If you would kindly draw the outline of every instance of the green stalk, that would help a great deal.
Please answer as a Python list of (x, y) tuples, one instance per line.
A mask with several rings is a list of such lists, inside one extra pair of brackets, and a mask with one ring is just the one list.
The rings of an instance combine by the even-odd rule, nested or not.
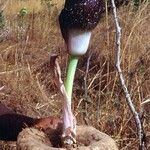
[(68, 62), (67, 75), (65, 83), (65, 88), (69, 98), (69, 103), (71, 104), (72, 93), (73, 87), (74, 78), (77, 66), (77, 65), (79, 58), (78, 56), (73, 56), (71, 55)]

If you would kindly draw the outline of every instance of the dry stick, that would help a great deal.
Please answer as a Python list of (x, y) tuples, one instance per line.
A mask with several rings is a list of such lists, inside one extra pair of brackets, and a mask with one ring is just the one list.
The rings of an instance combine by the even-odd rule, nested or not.
[(3, 87), (0, 87), (0, 91), (4, 89), (5, 86), (1, 86)]
[(88, 56), (86, 68), (84, 79), (84, 87), (85, 91), (84, 102), (84, 116), (85, 114), (84, 119), (86, 125), (89, 125), (88, 115), (87, 111), (88, 97), (88, 91), (87, 82), (87, 78), (89, 70), (89, 68), (90, 60), (92, 56), (92, 52), (90, 52), (89, 56)]
[(144, 145), (144, 133), (142, 124), (139, 116), (136, 110), (135, 109), (134, 105), (131, 99), (131, 97), (128, 90), (126, 85), (125, 82), (124, 78), (120, 65), (120, 61), (121, 47), (120, 49), (121, 41), (121, 30), (118, 20), (116, 8), (114, 1), (115, 0), (111, 0), (113, 10), (113, 14), (115, 23), (116, 31), (116, 66), (119, 76), (122, 88), (123, 88), (124, 94), (125, 94), (127, 103), (135, 119), (137, 128), (138, 129), (139, 143), (139, 149), (142, 150), (143, 150), (145, 146)]

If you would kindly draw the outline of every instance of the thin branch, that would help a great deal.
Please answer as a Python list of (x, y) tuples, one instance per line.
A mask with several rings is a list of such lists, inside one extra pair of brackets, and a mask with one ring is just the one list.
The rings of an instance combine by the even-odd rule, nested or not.
[(86, 125), (89, 125), (88, 114), (87, 107), (88, 109), (88, 93), (87, 80), (89, 69), (90, 61), (93, 53), (91, 52), (90, 52), (87, 60), (86, 69), (84, 79), (84, 92), (85, 90), (84, 96), (85, 94), (84, 99), (84, 120)]
[(0, 91), (4, 89), (5, 86), (1, 86), (3, 87), (0, 87)]
[(144, 133), (142, 123), (138, 114), (137, 111), (136, 111), (133, 103), (129, 92), (125, 83), (125, 80), (120, 66), (120, 62), (121, 48), (121, 30), (118, 19), (117, 14), (116, 7), (114, 1), (115, 0), (111, 0), (112, 4), (114, 20), (116, 29), (116, 65), (117, 71), (119, 75), (120, 82), (123, 89), (124, 93), (126, 97), (126, 101), (129, 107), (129, 108), (133, 115), (135, 119), (137, 128), (138, 129), (139, 145), (139, 150), (144, 150), (145, 148), (144, 137)]
[(141, 105), (146, 105), (144, 104), (150, 103), (150, 98), (146, 100), (141, 103)]

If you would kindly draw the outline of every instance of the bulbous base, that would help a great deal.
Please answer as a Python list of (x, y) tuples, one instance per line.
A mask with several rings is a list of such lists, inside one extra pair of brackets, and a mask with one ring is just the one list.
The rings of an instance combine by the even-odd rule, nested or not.
[(62, 148), (61, 143), (60, 137), (61, 131), (57, 132), (51, 132), (52, 130), (47, 131), (46, 135), (45, 133), (34, 128), (27, 128), (25, 129), (19, 134), (17, 142), (17, 149), (20, 150), (63, 150), (68, 149), (77, 150), (75, 149), (82, 150), (118, 150), (118, 149), (114, 140), (109, 136), (105, 134), (90, 126), (78, 126), (77, 129), (77, 135), (76, 140), (77, 138), (77, 144), (70, 147)]

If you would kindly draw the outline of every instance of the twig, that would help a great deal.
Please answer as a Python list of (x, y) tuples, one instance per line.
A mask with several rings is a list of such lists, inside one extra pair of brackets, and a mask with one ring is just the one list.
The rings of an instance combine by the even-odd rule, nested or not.
[(0, 91), (4, 89), (5, 86), (1, 86), (3, 87), (0, 87)]
[(140, 115), (143, 122), (143, 119), (145, 119), (145, 110), (146, 112), (145, 107), (150, 104), (150, 98), (146, 100), (141, 103), (141, 110)]
[(121, 46), (121, 30), (118, 20), (116, 8), (114, 1), (115, 0), (111, 0), (113, 11), (114, 20), (116, 29), (116, 67), (118, 72), (121, 85), (123, 89), (124, 93), (126, 97), (126, 101), (129, 107), (129, 108), (133, 115), (135, 119), (137, 128), (138, 129), (139, 145), (139, 150), (144, 150), (145, 148), (144, 137), (144, 133), (142, 123), (138, 114), (137, 111), (136, 111), (133, 103), (129, 92), (125, 83), (124, 77), (120, 66), (120, 62)]
[(141, 105), (146, 105), (144, 104), (150, 103), (150, 98), (146, 100), (141, 103)]
[(84, 96), (85, 94), (84, 99), (84, 116), (85, 114), (84, 119), (86, 124), (89, 125), (88, 115), (87, 111), (88, 97), (88, 93), (87, 80), (89, 69), (90, 60), (92, 56), (92, 52), (90, 52), (90, 53), (87, 60), (86, 69), (84, 79), (84, 92), (85, 90)]

